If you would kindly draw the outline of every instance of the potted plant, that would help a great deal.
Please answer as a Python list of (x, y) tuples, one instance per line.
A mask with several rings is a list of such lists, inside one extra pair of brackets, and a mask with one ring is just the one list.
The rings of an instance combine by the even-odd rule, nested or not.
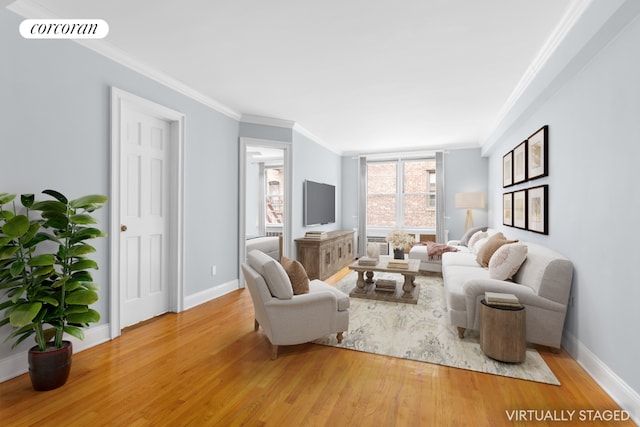
[(403, 230), (396, 229), (392, 231), (386, 236), (385, 240), (390, 243), (394, 252), (394, 259), (404, 259), (404, 250), (408, 247), (413, 244), (415, 240), (413, 236), (410, 235)]
[(82, 340), (85, 336), (82, 329), (100, 320), (99, 312), (88, 307), (98, 300), (98, 286), (94, 283), (89, 270), (98, 268), (98, 263), (85, 256), (96, 251), (87, 241), (107, 235), (93, 225), (98, 221), (90, 214), (108, 201), (103, 195), (89, 195), (69, 201), (65, 195), (53, 190), (44, 190), (44, 194), (50, 196), (48, 200), (36, 201), (33, 194), (22, 195), (18, 206), (15, 194), (0, 193), (0, 290), (4, 291), (0, 311), (4, 311), (0, 326), (10, 324), (15, 328), (5, 341), (14, 339), (13, 348), (30, 336), (35, 335), (36, 345), (29, 350), (29, 371), (33, 387), (37, 390), (48, 390), (64, 385), (70, 369), (72, 348), (71, 343), (62, 339), (65, 333)]

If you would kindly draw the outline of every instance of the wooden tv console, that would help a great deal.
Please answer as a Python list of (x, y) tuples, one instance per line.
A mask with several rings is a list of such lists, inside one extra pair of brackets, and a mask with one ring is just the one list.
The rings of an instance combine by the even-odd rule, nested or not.
[(350, 264), (354, 259), (354, 231), (332, 231), (327, 233), (327, 237), (322, 239), (304, 238), (295, 239), (297, 246), (297, 258), (305, 268), (309, 279), (319, 279), (324, 280)]

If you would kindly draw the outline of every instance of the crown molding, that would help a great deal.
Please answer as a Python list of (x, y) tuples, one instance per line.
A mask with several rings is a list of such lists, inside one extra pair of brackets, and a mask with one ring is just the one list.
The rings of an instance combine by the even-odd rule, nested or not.
[[(90, 40), (74, 39), (72, 41), (140, 74), (225, 115), (235, 120), (240, 120), (241, 114), (172, 77), (137, 59), (110, 44), (104, 40)], [(6, 8), (25, 18), (40, 19), (61, 19), (48, 10), (28, 0), (24, 0), (10, 5)]]
[(282, 119), (260, 116), (248, 114), (242, 114), (240, 118), (240, 122), (243, 123), (261, 125), (283, 128), (289, 129), (293, 129), (296, 123), (293, 121)]
[(538, 74), (543, 68), (549, 59), (592, 2), (594, 0), (574, 0), (544, 44), (515, 87), (500, 110), (497, 116), (492, 129), (495, 129), (506, 117)]
[[(555, 50), (544, 59), (544, 67), (538, 67), (538, 71), (527, 86), (513, 103), (511, 107), (495, 125), (482, 143), (482, 156), (490, 156), (497, 147), (499, 141), (509, 130), (521, 123), (530, 112), (539, 107), (594, 58), (627, 25), (640, 14), (640, 3), (636, 0), (611, 0), (604, 2), (589, 0), (576, 0), (573, 4), (573, 13), (566, 13), (574, 19), (572, 26), (562, 39), (556, 37)], [(579, 10), (578, 6), (583, 6), (583, 11)], [(569, 18), (564, 21), (569, 25)]]
[(470, 143), (455, 143), (444, 146), (429, 146), (424, 148), (424, 150), (417, 150), (414, 148), (396, 148), (392, 150), (386, 149), (362, 151), (347, 151), (342, 154), (346, 157), (354, 157), (381, 158), (402, 157), (402, 158), (430, 156), (435, 155), (436, 152), (441, 151), (449, 152), (450, 151), (470, 149), (481, 149), (481, 146), (476, 142), (472, 142)]
[(331, 147), (325, 143), (322, 139), (306, 129), (297, 122), (294, 126), (293, 130), (309, 139), (325, 148), (330, 151), (341, 156), (345, 153), (341, 150), (336, 150), (335, 148)]
[(320, 145), (332, 152), (339, 155), (343, 155), (342, 151), (336, 151), (336, 149), (327, 145), (321, 138), (309, 131), (298, 123), (290, 120), (267, 117), (247, 114), (243, 114), (240, 120), (241, 123), (255, 124), (290, 129)]

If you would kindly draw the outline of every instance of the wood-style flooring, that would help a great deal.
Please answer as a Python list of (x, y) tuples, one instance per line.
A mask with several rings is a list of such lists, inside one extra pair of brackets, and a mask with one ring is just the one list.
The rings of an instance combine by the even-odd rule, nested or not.
[[(75, 354), (69, 381), (61, 388), (45, 392), (34, 392), (26, 374), (0, 384), (0, 425), (7, 426), (312, 426), (498, 426), (506, 425), (567, 426), (612, 425), (604, 421), (590, 422), (578, 420), (579, 410), (620, 410), (612, 400), (565, 351), (555, 354), (541, 348), (540, 353), (563, 385), (556, 386), (312, 344), (281, 347), (277, 361), (270, 360), (270, 344), (261, 331), (254, 333), (253, 308), (248, 290), (239, 290), (179, 314), (167, 314), (124, 331), (121, 337)], [(573, 422), (559, 420), (559, 416), (566, 416), (575, 410)], [(513, 411), (518, 411), (525, 421), (513, 421)], [(343, 271), (328, 281), (335, 284), (347, 271)], [(543, 422), (534, 421), (536, 416), (547, 418)], [(629, 421), (613, 425), (635, 425)]]

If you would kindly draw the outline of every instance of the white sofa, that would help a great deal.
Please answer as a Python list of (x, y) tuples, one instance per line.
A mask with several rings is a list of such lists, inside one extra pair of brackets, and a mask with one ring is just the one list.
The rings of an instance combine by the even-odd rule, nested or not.
[(527, 245), (526, 258), (511, 280), (501, 280), (491, 279), (489, 269), (482, 267), (476, 260), (476, 255), (473, 251), (451, 252), (442, 255), (442, 270), (449, 320), (452, 325), (457, 327), (461, 339), (466, 329), (479, 330), (479, 307), (486, 291), (514, 294), (526, 308), (526, 336), (528, 342), (548, 346), (556, 349), (560, 348), (569, 295), (572, 281), (573, 269), (572, 263), (561, 255), (541, 245), (524, 242), (518, 242)]

